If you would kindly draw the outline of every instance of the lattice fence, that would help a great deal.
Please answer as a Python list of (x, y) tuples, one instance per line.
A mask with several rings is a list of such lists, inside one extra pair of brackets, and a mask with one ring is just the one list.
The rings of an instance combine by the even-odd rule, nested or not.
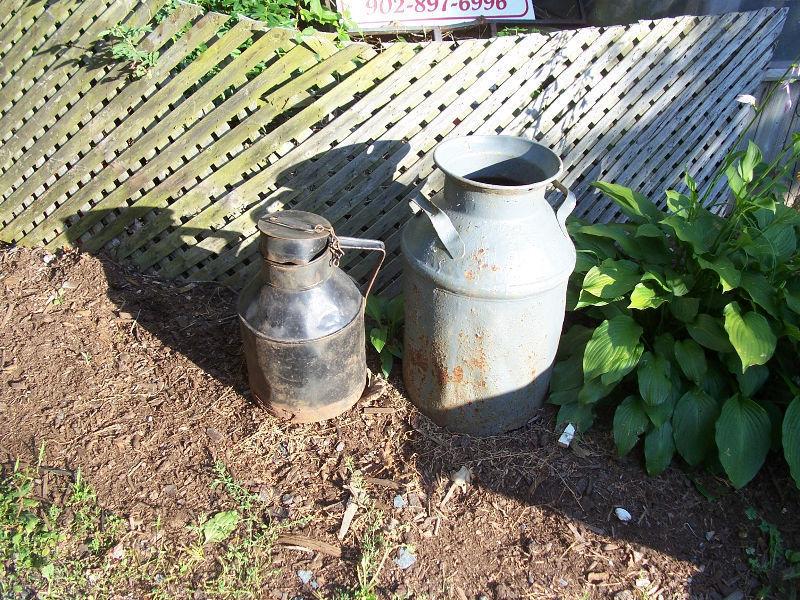
[[(247, 19), (231, 25), (225, 17), (184, 4), (154, 26), (140, 46), (161, 55), (147, 77), (132, 79), (127, 65), (111, 59), (98, 33), (121, 21), (137, 26), (150, 22), (164, 0), (31, 0), (18, 9), (13, 2), (0, 2), (0, 240), (54, 247), (77, 243), (90, 251), (102, 250), (168, 277), (219, 280), (238, 287), (259, 268), (255, 222), (266, 212), (292, 207), (323, 213), (341, 234), (385, 239), (390, 254), (377, 288), (393, 293), (400, 272), (399, 239), (401, 226), (410, 215), (407, 200), (419, 191), (430, 196), (442, 189), (442, 176), (434, 170), (431, 149), (444, 138), (475, 133), (503, 133), (533, 137), (561, 153), (567, 169), (564, 179), (579, 198), (578, 216), (605, 222), (618, 216), (588, 185), (602, 178), (630, 185), (658, 199), (687, 167), (701, 183), (708, 180), (749, 117), (748, 108), (733, 101), (737, 94), (756, 91), (786, 14), (772, 9), (713, 17), (681, 17), (614, 27), (452, 42), (393, 43), (379, 52), (364, 43), (339, 46), (327, 36), (301, 37), (291, 30), (261, 28)], [(351, 274), (363, 277), (370, 263), (352, 260)], [(252, 45), (234, 53), (250, 38)]]

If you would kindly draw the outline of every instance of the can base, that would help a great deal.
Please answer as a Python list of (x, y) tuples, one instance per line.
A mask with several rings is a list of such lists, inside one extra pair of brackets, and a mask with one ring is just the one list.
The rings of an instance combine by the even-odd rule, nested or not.
[(288, 422), (297, 423), (312, 423), (325, 421), (336, 417), (342, 414), (354, 406), (363, 395), (363, 389), (356, 394), (337, 402), (326, 405), (323, 407), (316, 406), (307, 410), (298, 410), (297, 406), (287, 406), (263, 401), (257, 394), (253, 392), (253, 396), (257, 404), (267, 412), (275, 417)]

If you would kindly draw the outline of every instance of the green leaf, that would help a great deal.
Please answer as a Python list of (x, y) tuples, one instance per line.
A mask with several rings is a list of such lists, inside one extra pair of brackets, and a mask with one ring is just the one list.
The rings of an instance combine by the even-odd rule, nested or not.
[(659, 355), (671, 361), (674, 359), (674, 349), (675, 339), (669, 332), (658, 335), (654, 338), (653, 347), (655, 354)]
[(771, 315), (777, 318), (778, 314), (777, 308), (774, 297), (775, 295), (775, 289), (769, 282), (764, 275), (750, 271), (742, 271), (741, 274), (739, 286), (746, 291), (752, 300)]
[(692, 338), (701, 345), (712, 350), (719, 352), (728, 352), (733, 350), (727, 334), (725, 330), (718, 320), (709, 315), (704, 313), (699, 313), (694, 322), (686, 325), (687, 330)]
[(695, 283), (692, 277), (684, 273), (676, 273), (670, 270), (667, 270), (666, 275), (666, 282), (669, 289), (675, 296), (680, 297), (686, 295)]
[(650, 308), (656, 308), (665, 302), (667, 298), (659, 294), (645, 283), (639, 282), (635, 287), (630, 296), (630, 303), (627, 308), (643, 310)]
[(765, 409), (750, 399), (734, 396), (726, 401), (722, 408), (721, 415), (717, 421), (715, 438), (719, 452), (720, 461), (726, 473), (734, 486), (740, 488), (747, 484), (756, 474), (763, 464), (770, 447), (770, 419)]
[(640, 435), (645, 432), (649, 424), (649, 419), (643, 408), (640, 400), (634, 396), (627, 396), (618, 406), (615, 412), (613, 422), (613, 435), (617, 450), (619, 456), (624, 456), (634, 447), (638, 440)]
[(396, 296), (389, 301), (386, 307), (386, 313), (390, 323), (393, 324), (398, 324), (402, 322), (404, 318), (404, 300), (403, 296)]
[(699, 309), (699, 299), (691, 297), (676, 297), (671, 300), (669, 304), (670, 312), (679, 320), (685, 323), (690, 323), (695, 320), (695, 318)]
[(646, 237), (659, 239), (664, 238), (665, 234), (663, 230), (657, 225), (652, 223), (646, 223), (637, 227), (636, 232), (637, 237)]
[(387, 349), (380, 353), (381, 365), (381, 370), (384, 378), (388, 378), (392, 370), (394, 361), (394, 357), (392, 353)]
[(649, 418), (651, 423), (657, 428), (664, 423), (671, 420), (677, 400), (681, 396), (673, 381), (673, 387), (669, 396), (665, 401), (657, 405), (650, 405), (643, 402), (643, 407)]
[[(770, 372), (766, 366), (760, 365), (754, 365), (745, 370), (743, 374), (739, 368), (735, 374), (742, 396), (747, 397), (752, 397), (762, 387), (769, 377)], [(736, 362), (740, 364), (737, 358)]]
[(386, 310), (386, 302), (382, 298), (372, 295), (368, 297), (366, 304), (366, 314), (380, 324), (384, 317)]
[(784, 456), (789, 466), (791, 474), (797, 487), (800, 488), (800, 397), (795, 397), (787, 408), (786, 412), (783, 419), (782, 430), (782, 441), (784, 452)]
[(737, 199), (741, 199), (745, 191), (746, 185), (734, 164), (730, 164), (725, 170), (725, 174), (727, 178), (729, 187)]
[(593, 379), (584, 383), (578, 394), (578, 401), (583, 404), (593, 404), (605, 397), (613, 390), (616, 384), (605, 385), (600, 379)]
[(671, 392), (670, 367), (668, 360), (661, 356), (656, 356), (649, 352), (645, 352), (642, 357), (637, 371), (638, 379), (638, 385), (641, 396), (645, 404), (652, 406), (661, 404), (667, 400)]
[(696, 466), (702, 462), (714, 446), (714, 426), (720, 411), (717, 401), (701, 390), (695, 389), (685, 393), (677, 402), (672, 419), (674, 441), (678, 452), (690, 465)]
[(715, 271), (719, 277), (724, 293), (739, 286), (740, 281), (740, 272), (728, 257), (722, 256), (714, 257), (713, 260), (707, 260), (699, 256), (696, 259), (699, 265), (705, 269)]
[(629, 292), (640, 279), (639, 265), (627, 260), (620, 260), (606, 259), (600, 265), (589, 270), (583, 281), (582, 290), (596, 297), (606, 299), (613, 299)]
[(675, 449), (672, 427), (669, 422), (664, 422), (661, 426), (653, 429), (645, 437), (644, 448), (646, 467), (648, 473), (653, 476), (662, 473), (669, 465), (672, 459)]
[(616, 184), (598, 181), (593, 183), (592, 186), (597, 188), (604, 194), (614, 201), (621, 209), (623, 213), (636, 223), (657, 222), (665, 215), (651, 201), (642, 195), (626, 187)]
[(784, 299), (788, 308), (794, 312), (800, 315), (800, 296), (793, 293), (787, 289), (783, 290)]
[(700, 386), (708, 395), (715, 399), (720, 400), (728, 396), (729, 394), (728, 386), (729, 376), (723, 373), (721, 369), (716, 364), (710, 363), (705, 376), (702, 380)]
[(382, 351), (386, 344), (388, 337), (388, 329), (384, 327), (378, 328), (372, 328), (370, 331), (370, 341), (372, 345), (378, 353), (382, 352)]
[(216, 543), (221, 542), (228, 538), (232, 532), (236, 529), (239, 521), (239, 514), (236, 510), (232, 511), (219, 512), (213, 515), (209, 520), (202, 524), (201, 528), (204, 538), (204, 543)]
[(582, 358), (580, 354), (571, 355), (567, 360), (558, 361), (554, 366), (550, 381), (550, 392), (559, 392), (567, 390), (576, 390), (581, 388), (583, 383), (583, 375)]
[(674, 350), (676, 359), (681, 369), (688, 379), (700, 385), (707, 370), (707, 365), (703, 349), (692, 339), (675, 342)]
[(581, 290), (577, 302), (574, 307), (574, 310), (576, 310), (590, 306), (604, 306), (616, 299), (604, 299), (593, 295), (585, 290)]
[(731, 343), (742, 361), (742, 365), (745, 370), (752, 365), (764, 364), (769, 360), (774, 352), (777, 340), (765, 317), (753, 311), (742, 314), (738, 303), (732, 302), (725, 306), (723, 310), (725, 320), (724, 325)]
[(707, 251), (707, 245), (705, 239), (708, 232), (699, 221), (689, 221), (677, 215), (669, 215), (660, 222), (670, 227), (674, 231), (677, 238), (684, 242), (689, 243), (695, 254), (701, 254)]
[(746, 183), (750, 183), (753, 179), (754, 168), (760, 163), (762, 162), (762, 155), (758, 146), (751, 141), (749, 141), (747, 150), (739, 165), (739, 174), (742, 180)]
[(571, 327), (567, 332), (562, 335), (559, 341), (559, 346), (557, 356), (560, 359), (576, 355), (582, 356), (586, 345), (593, 333), (593, 329), (577, 324)]
[(666, 190), (667, 202), (667, 209), (671, 212), (685, 219), (689, 217), (690, 211), (694, 203), (685, 195), (674, 190)]
[(569, 423), (573, 424), (578, 432), (584, 432), (588, 430), (593, 423), (594, 417), (593, 409), (591, 405), (581, 404), (577, 403), (566, 404), (562, 405), (559, 410), (556, 421), (556, 427), (558, 428)]
[(620, 315), (609, 320), (603, 321), (595, 330), (585, 349), (583, 360), (584, 377), (587, 381), (600, 376), (603, 383), (610, 384), (620, 380), (635, 367), (638, 363), (643, 351), (643, 345), (639, 342), (643, 330), (630, 316)]

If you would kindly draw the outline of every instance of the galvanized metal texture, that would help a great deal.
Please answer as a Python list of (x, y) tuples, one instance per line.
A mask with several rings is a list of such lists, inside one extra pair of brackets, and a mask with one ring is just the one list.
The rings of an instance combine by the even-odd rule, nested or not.
[[(506, 136), (476, 136), (445, 141), (433, 153), (438, 168), (445, 174), (444, 193), (437, 197), (434, 204), (458, 235), (465, 249), (462, 257), (451, 257), (424, 212), (418, 213), (403, 230), (402, 247), (404, 259), (405, 329), (403, 376), (410, 399), (426, 414), (447, 429), (481, 435), (494, 434), (523, 426), (544, 400), (563, 322), (567, 280), (575, 265), (575, 249), (562, 224), (575, 205), (573, 196), (558, 181), (562, 168), (561, 160), (550, 149), (529, 140)], [(544, 197), (548, 184), (566, 192), (557, 216)]]

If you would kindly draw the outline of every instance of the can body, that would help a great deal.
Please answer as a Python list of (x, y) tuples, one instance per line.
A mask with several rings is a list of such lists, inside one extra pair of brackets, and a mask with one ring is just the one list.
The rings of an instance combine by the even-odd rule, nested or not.
[[(437, 151), (436, 164), (445, 171), (444, 192), (434, 200), (463, 241), (463, 256), (452, 257), (444, 250), (430, 221), (423, 212), (410, 219), (403, 232), (405, 319), (403, 377), (410, 400), (435, 422), (451, 430), (481, 435), (501, 433), (524, 425), (544, 401), (563, 323), (567, 282), (575, 263), (575, 250), (562, 224), (544, 197), (545, 186), (560, 172), (560, 160), (543, 146), (513, 137), (511, 150), (504, 150), (498, 135), (484, 144), (451, 147), (453, 160)], [(509, 152), (512, 157), (526, 152), (538, 171), (527, 181), (519, 171), (526, 165), (507, 161)], [(461, 175), (473, 175), (470, 154), (478, 153), (476, 182), (450, 172), (461, 169)]]

